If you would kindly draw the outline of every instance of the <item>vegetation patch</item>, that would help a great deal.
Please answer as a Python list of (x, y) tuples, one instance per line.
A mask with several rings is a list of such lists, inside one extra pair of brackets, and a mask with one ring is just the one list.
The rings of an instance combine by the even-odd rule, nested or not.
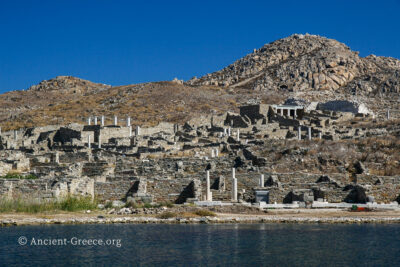
[(3, 176), (0, 176), (1, 179), (37, 179), (38, 177), (32, 174), (23, 175), (18, 173), (17, 173), (10, 172)]
[(208, 210), (197, 210), (195, 213), (196, 215), (201, 216), (215, 216), (217, 215), (213, 212)]
[(97, 208), (97, 201), (92, 199), (91, 197), (74, 197), (70, 196), (63, 199), (51, 201), (40, 201), (31, 199), (19, 198), (14, 199), (4, 198), (0, 198), (0, 213), (13, 212), (31, 213), (35, 213), (55, 211), (70, 211), (70, 212), (86, 210), (93, 210)]

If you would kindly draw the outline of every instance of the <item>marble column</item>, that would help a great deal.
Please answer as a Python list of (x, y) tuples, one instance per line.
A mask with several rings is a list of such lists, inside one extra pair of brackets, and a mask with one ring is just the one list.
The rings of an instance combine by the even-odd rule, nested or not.
[(232, 168), (232, 201), (237, 201), (237, 181), (235, 173), (235, 168)]
[(210, 172), (208, 171), (207, 170), (206, 175), (206, 201), (212, 201), (212, 192), (210, 190)]
[(298, 140), (301, 140), (301, 126), (298, 126)]
[(237, 180), (238, 179), (234, 178), (232, 180), (232, 201), (237, 202), (238, 198), (237, 200)]
[(60, 152), (56, 151), (54, 157), (54, 162), (58, 164), (59, 162), (59, 153)]

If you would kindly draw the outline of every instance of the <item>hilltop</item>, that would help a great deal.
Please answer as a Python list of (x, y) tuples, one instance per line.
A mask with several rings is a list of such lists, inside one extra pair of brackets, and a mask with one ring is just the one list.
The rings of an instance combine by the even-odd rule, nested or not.
[(184, 82), (176, 79), (171, 82), (157, 82), (120, 86), (114, 86), (97, 83), (69, 76), (59, 76), (53, 79), (43, 81), (25, 90), (8, 92), (0, 96), (0, 124), (4, 130), (52, 124), (82, 123), (89, 116), (131, 116), (138, 125), (154, 125), (161, 121), (182, 122), (197, 116), (219, 113), (225, 111), (237, 111), (240, 105), (251, 102), (264, 103), (281, 103), (288, 97), (301, 98), (310, 101), (319, 101), (337, 99), (349, 99), (363, 102), (378, 115), (384, 113), (387, 109), (398, 110), (400, 86), (400, 61), (393, 58), (373, 56), (361, 57), (344, 44), (321, 36), (296, 34), (265, 45), (219, 71)]
[(400, 61), (394, 58), (378, 57), (373, 55), (363, 58), (359, 56), (358, 52), (352, 51), (344, 44), (332, 39), (314, 35), (295, 34), (289, 37), (267, 44), (219, 71), (204, 76), (198, 79), (193, 78), (187, 82), (192, 85), (212, 85), (230, 87), (239, 87), (247, 89), (262, 90), (305, 91), (317, 90), (353, 92), (358, 91), (362, 93), (400, 92), (399, 76), (400, 68)]

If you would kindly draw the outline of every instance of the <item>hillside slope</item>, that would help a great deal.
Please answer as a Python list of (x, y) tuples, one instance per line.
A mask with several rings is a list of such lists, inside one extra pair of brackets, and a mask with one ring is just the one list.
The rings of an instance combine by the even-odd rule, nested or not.
[(379, 116), (384, 116), (387, 109), (392, 109), (392, 115), (400, 117), (399, 99), (400, 85), (400, 61), (393, 58), (370, 56), (363, 58), (343, 44), (335, 40), (313, 35), (295, 35), (267, 44), (219, 71), (183, 83), (178, 80), (171, 82), (157, 82), (114, 87), (69, 76), (59, 76), (53, 79), (44, 81), (25, 90), (8, 92), (0, 95), (0, 126), (5, 130), (52, 124), (84, 123), (89, 116), (98, 116), (105, 115), (108, 120), (115, 115), (121, 118), (131, 116), (134, 125), (153, 125), (161, 121), (180, 123), (197, 116), (238, 110), (238, 106), (248, 102), (281, 103), (287, 97), (302, 98), (309, 101), (320, 101), (336, 99), (349, 99), (363, 102)]
[(229, 87), (240, 87), (248, 89), (263, 90), (307, 91), (311, 90), (342, 91), (352, 92), (357, 90), (361, 93), (400, 92), (399, 74), (400, 70), (400, 61), (393, 58), (377, 57), (372, 55), (365, 58), (359, 57), (358, 52), (351, 51), (346, 45), (335, 40), (313, 35), (295, 34), (289, 37), (267, 44), (219, 71), (204, 76), (198, 79), (194, 78), (187, 82), (191, 85), (215, 85)]

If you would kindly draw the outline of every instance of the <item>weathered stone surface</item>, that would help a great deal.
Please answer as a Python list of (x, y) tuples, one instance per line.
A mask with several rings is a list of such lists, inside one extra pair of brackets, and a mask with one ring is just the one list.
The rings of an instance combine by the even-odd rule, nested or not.
[[(314, 110), (310, 112), (302, 110), (302, 115), (292, 119), (282, 114), (274, 114), (269, 105), (252, 104), (241, 109), (241, 115), (226, 112), (225, 116), (207, 116), (188, 122), (183, 126), (159, 123), (156, 127), (143, 127), (140, 135), (129, 136), (129, 127), (115, 126), (87, 125), (48, 126), (1, 133), (0, 171), (4, 176), (12, 172), (35, 175), (37, 179), (30, 180), (18, 179), (0, 179), (0, 194), (7, 196), (23, 195), (40, 199), (59, 198), (70, 194), (96, 197), (100, 200), (125, 200), (137, 203), (158, 202), (184, 203), (202, 200), (205, 195), (205, 170), (210, 171), (212, 197), (219, 201), (231, 201), (231, 167), (236, 168), (236, 174), (239, 202), (255, 201), (255, 188), (259, 187), (259, 176), (262, 172), (267, 178), (265, 184), (269, 191), (269, 200), (274, 202), (291, 201), (309, 202), (313, 199), (324, 199), (331, 202), (352, 201), (366, 201), (362, 194), (363, 190), (377, 201), (391, 202), (398, 197), (400, 190), (400, 178), (392, 175), (387, 177), (370, 175), (364, 165), (349, 158), (346, 153), (350, 146), (345, 140), (364, 138), (368, 136), (383, 136), (396, 133), (396, 128), (366, 127), (351, 128), (354, 117), (345, 113)], [(304, 142), (298, 139), (298, 130), (303, 140), (307, 134), (311, 128), (311, 140)], [(293, 166), (312, 169), (312, 172), (291, 171)], [(234, 123), (236, 119), (246, 121), (246, 127)], [(343, 184), (358, 183), (343, 190)], [(318, 138), (333, 140), (327, 145)], [(371, 118), (361, 117), (361, 121), (372, 122)], [(90, 149), (86, 140), (89, 136), (92, 143)], [(240, 141), (235, 135), (240, 131)], [(339, 126), (341, 122), (351, 126)], [(288, 161), (279, 163), (282, 157)], [(229, 137), (227, 128), (232, 133)], [(333, 152), (342, 154), (338, 157)], [(361, 157), (357, 153), (354, 158)]]
[[(360, 58), (357, 52), (352, 52), (347, 46), (334, 40), (314, 35), (303, 35), (295, 34), (289, 37), (268, 44), (219, 71), (188, 81), (189, 84), (204, 85), (214, 85), (251, 88), (258, 90), (292, 90), (296, 91), (317, 90), (337, 90), (345, 87), (352, 82), (359, 84), (362, 89), (368, 91), (374, 91), (378, 88), (374, 82), (364, 85), (360, 76), (368, 74), (374, 77), (379, 77), (378, 73), (389, 68), (394, 72), (399, 69), (399, 61), (386, 58), (372, 56), (365, 58)], [(398, 90), (398, 82), (388, 85), (389, 90)]]
[(329, 101), (325, 103), (319, 103), (317, 107), (317, 109), (322, 110), (334, 111), (339, 112), (348, 112), (356, 114), (364, 114), (373, 115), (373, 113), (362, 103), (353, 102), (345, 100), (332, 100), (334, 101)]

